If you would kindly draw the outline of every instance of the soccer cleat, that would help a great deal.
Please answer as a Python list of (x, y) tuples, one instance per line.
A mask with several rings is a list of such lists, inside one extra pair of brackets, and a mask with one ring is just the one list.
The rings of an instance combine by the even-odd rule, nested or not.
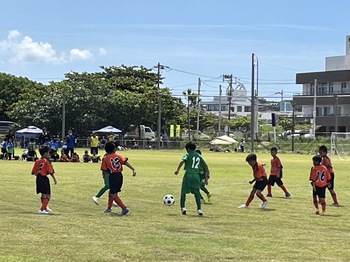
[(319, 215), (320, 213), (318, 209), (315, 211), (315, 214)]
[(94, 203), (98, 205), (99, 203), (98, 202), (99, 198), (95, 196), (93, 196), (92, 199), (94, 202)]
[(210, 193), (208, 195), (207, 193), (208, 201), (208, 202), (212, 202), (212, 198), (210, 197), (212, 197)]
[(111, 213), (112, 211), (113, 210), (108, 208), (103, 212), (106, 213)]
[(53, 210), (48, 207), (46, 209), (47, 212), (53, 212)]
[(266, 197), (272, 197), (272, 194), (267, 194)]
[(339, 207), (340, 206), (339, 203), (333, 203), (332, 205), (336, 207)]
[(181, 209), (182, 215), (186, 215), (187, 210), (185, 209), (187, 208), (183, 208)]
[(41, 214), (48, 214), (50, 213), (45, 210), (39, 210), (38, 213)]
[(203, 214), (202, 210), (198, 209), (200, 210), (197, 211), (199, 216), (203, 216)]
[(286, 199), (290, 199), (291, 198), (291, 194), (290, 193), (286, 193), (285, 196)]
[(247, 208), (249, 207), (244, 204), (241, 205), (237, 208)]
[(118, 207), (118, 205), (114, 200), (113, 202), (113, 206)]
[(268, 201), (264, 201), (260, 206), (260, 208), (264, 209), (264, 207), (265, 209), (268, 203)]
[(126, 207), (127, 208), (122, 209), (121, 214), (122, 215), (124, 216), (125, 215), (128, 213), (129, 213), (130, 210)]

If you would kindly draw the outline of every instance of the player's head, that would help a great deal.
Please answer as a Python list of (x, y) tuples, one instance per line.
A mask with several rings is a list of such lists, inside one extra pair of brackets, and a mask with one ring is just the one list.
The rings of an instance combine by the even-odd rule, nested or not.
[(39, 150), (40, 155), (43, 157), (49, 153), (50, 149), (48, 146), (42, 146)]
[(114, 143), (115, 142), (107, 142), (105, 146), (105, 150), (107, 154), (110, 154), (115, 152), (116, 147)]
[(311, 159), (313, 160), (313, 164), (316, 165), (320, 165), (322, 161), (322, 157), (320, 155), (316, 155)]
[(201, 155), (202, 154), (201, 150), (198, 149), (194, 151)]
[(272, 156), (278, 155), (277, 154), (278, 150), (277, 147), (272, 147), (270, 150)]
[(196, 146), (193, 142), (189, 142), (185, 145), (185, 149), (188, 151), (192, 151), (196, 150)]
[(319, 153), (321, 156), (325, 156), (327, 153), (327, 147), (323, 145), (319, 147)]
[(248, 154), (246, 158), (246, 162), (252, 161), (256, 161), (257, 159), (257, 158), (256, 154), (252, 153)]

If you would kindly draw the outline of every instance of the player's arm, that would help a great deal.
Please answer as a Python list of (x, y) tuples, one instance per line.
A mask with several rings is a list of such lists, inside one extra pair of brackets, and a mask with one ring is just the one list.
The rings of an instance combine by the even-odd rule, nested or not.
[(53, 176), (52, 177), (54, 181), (55, 186), (57, 183), (57, 181), (54, 173), (53, 173), (49, 175)]
[(176, 175), (178, 175), (179, 171), (185, 162), (184, 161), (183, 159), (179, 164), (176, 171), (173, 173)]
[(128, 162), (125, 162), (125, 166), (126, 166), (133, 171), (133, 176), (136, 176), (136, 172), (134, 167)]

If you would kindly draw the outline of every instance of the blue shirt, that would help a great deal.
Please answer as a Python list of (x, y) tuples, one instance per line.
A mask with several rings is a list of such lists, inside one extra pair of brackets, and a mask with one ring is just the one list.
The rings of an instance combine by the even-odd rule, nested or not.
[(68, 135), (66, 138), (67, 144), (67, 148), (74, 148), (75, 146), (75, 141), (76, 139), (74, 135)]

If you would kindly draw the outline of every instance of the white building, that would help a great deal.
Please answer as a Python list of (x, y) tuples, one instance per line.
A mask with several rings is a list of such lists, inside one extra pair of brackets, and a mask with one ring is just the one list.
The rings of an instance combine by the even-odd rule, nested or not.
[[(302, 105), (302, 112), (304, 117), (311, 119), (313, 118), (314, 107), (314, 103), (316, 103), (316, 125), (322, 126), (318, 131), (325, 134), (335, 131), (342, 132), (350, 132), (350, 38), (349, 34), (346, 38), (346, 55), (340, 56), (326, 57), (325, 62), (325, 71), (319, 72), (300, 73), (296, 75), (296, 84), (302, 84), (302, 93), (293, 96), (293, 102), (298, 105)], [(315, 83), (317, 84), (316, 93), (315, 92)]]

